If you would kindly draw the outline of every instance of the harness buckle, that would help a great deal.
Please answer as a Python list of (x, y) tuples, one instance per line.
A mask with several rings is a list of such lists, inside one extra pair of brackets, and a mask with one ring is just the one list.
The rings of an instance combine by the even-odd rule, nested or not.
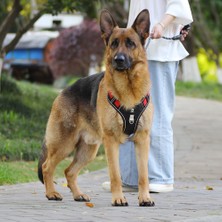
[(129, 123), (132, 124), (134, 124), (134, 115), (130, 115), (129, 119)]

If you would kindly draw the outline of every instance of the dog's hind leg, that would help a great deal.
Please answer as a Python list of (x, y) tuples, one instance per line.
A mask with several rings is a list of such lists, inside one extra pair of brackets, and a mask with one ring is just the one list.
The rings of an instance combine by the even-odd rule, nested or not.
[(49, 152), (47, 156), (46, 161), (43, 163), (42, 168), (43, 175), (46, 192), (46, 196), (48, 199), (49, 200), (62, 200), (62, 196), (56, 191), (54, 186), (53, 177), (54, 172), (57, 165), (64, 157), (57, 154), (58, 153), (53, 153), (55, 154)]
[[(46, 133), (46, 148), (47, 152), (46, 156), (45, 161), (42, 165), (42, 170), (44, 182), (46, 190), (46, 197), (50, 200), (62, 200), (62, 196), (57, 192), (56, 193), (53, 180), (53, 176), (55, 169), (59, 162), (60, 162), (71, 153), (74, 149), (75, 142), (74, 131), (69, 130), (65, 130), (62, 126), (58, 127), (54, 123), (54, 128), (50, 130), (50, 133)], [(61, 137), (61, 132), (63, 132), (63, 134)]]
[[(74, 148), (74, 144), (72, 143), (68, 143), (65, 139), (63, 143), (54, 143), (47, 145), (47, 157), (45, 162), (43, 163), (42, 168), (43, 175), (45, 187), (46, 189), (46, 197), (50, 200), (62, 200), (62, 196), (56, 191), (55, 190), (53, 179), (53, 175), (56, 167), (59, 163), (60, 162), (72, 152)], [(65, 153), (64, 151), (65, 149)]]
[(88, 144), (82, 139), (80, 139), (79, 144), (78, 142), (74, 158), (72, 162), (68, 168), (65, 171), (66, 179), (67, 177), (68, 186), (73, 194), (74, 200), (79, 201), (90, 201), (90, 197), (82, 192), (78, 186), (77, 182), (77, 178), (80, 171), (80, 170), (95, 158), (100, 144)]

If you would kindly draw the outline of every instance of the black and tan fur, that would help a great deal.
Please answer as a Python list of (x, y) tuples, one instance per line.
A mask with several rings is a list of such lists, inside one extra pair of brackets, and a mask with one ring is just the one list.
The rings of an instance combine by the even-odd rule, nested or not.
[[(122, 192), (122, 186), (119, 167), (119, 145), (125, 141), (128, 137), (123, 132), (123, 122), (120, 116), (116, 111), (108, 102), (107, 95), (109, 90), (117, 98), (126, 109), (130, 109), (137, 105), (141, 100), (150, 90), (150, 82), (146, 54), (144, 48), (144, 43), (149, 34), (149, 14), (147, 10), (143, 10), (137, 17), (131, 28), (119, 28), (111, 15), (106, 9), (101, 12), (100, 25), (103, 39), (106, 45), (106, 70), (105, 72), (78, 80), (75, 84), (63, 91), (54, 101), (47, 125), (42, 154), (39, 161), (39, 178), (45, 184), (46, 192), (46, 197), (50, 200), (62, 200), (62, 196), (55, 190), (53, 182), (53, 175), (56, 165), (75, 149), (75, 153), (73, 161), (65, 171), (67, 182), (75, 200), (80, 201), (90, 201), (90, 197), (82, 192), (78, 186), (77, 181), (77, 177), (81, 169), (87, 164), (94, 159), (101, 143), (104, 143), (108, 164), (111, 184), (112, 200), (112, 204), (116, 206), (128, 206), (127, 201)], [(148, 107), (141, 116), (137, 130), (131, 139), (135, 144), (136, 154), (139, 176), (138, 182), (139, 194), (139, 206), (153, 206), (154, 204), (150, 197), (148, 186), (148, 171), (147, 166), (150, 138), (149, 138), (152, 116), (152, 104), (150, 103)]]

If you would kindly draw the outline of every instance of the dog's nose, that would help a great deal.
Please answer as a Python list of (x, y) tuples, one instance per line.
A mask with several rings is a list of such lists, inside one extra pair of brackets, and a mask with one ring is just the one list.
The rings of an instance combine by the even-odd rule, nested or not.
[(124, 54), (120, 53), (116, 54), (118, 55), (115, 55), (114, 59), (117, 64), (120, 63), (124, 63), (125, 62), (125, 58)]
[(123, 53), (118, 53), (113, 57), (112, 64), (114, 69), (119, 71), (123, 71), (129, 69), (131, 65), (131, 61), (129, 57), (127, 57), (127, 55)]

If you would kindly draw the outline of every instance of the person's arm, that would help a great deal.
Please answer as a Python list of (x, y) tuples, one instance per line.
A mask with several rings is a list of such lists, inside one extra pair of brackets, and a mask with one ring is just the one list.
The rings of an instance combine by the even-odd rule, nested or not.
[[(179, 24), (180, 24), (183, 26), (192, 22), (193, 20), (190, 7), (189, 2), (188, 0), (167, 0), (166, 14), (165, 15), (161, 21), (154, 26), (151, 32), (151, 38), (159, 38), (162, 36), (163, 32), (164, 29), (172, 22)], [(182, 36), (181, 40), (185, 40), (184, 39), (188, 33), (187, 31), (182, 31)]]
[(154, 26), (150, 34), (151, 38), (156, 39), (161, 38), (163, 34), (164, 29), (175, 19), (175, 16), (169, 14), (165, 14), (162, 20)]

